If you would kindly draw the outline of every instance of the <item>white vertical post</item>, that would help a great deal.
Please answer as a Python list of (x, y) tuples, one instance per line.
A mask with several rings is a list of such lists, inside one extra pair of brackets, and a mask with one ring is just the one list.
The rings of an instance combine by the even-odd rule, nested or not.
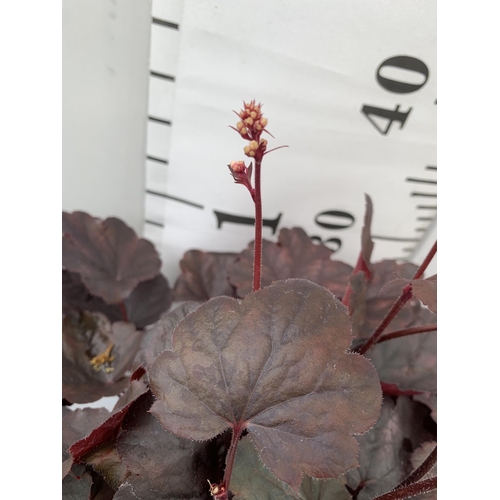
[(63, 111), (62, 115), (63, 135), (63, 187), (62, 206), (65, 211), (84, 210), (97, 217), (118, 216), (142, 235), (144, 212), (146, 137), (148, 97), (150, 36), (151, 24), (151, 0), (63, 0), (62, 44), (63, 52)]

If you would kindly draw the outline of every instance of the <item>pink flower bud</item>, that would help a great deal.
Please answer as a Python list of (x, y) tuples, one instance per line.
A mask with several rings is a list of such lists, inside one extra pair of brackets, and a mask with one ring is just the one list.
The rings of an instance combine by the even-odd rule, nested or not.
[(241, 173), (245, 172), (246, 168), (246, 166), (244, 162), (242, 161), (232, 161), (229, 166), (230, 166), (230, 169), (235, 173)]

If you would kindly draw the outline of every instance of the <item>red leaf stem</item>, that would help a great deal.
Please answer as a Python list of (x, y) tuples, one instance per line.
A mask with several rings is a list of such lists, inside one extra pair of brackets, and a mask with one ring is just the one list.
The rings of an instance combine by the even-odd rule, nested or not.
[(377, 342), (382, 333), (399, 312), (406, 303), (409, 300), (413, 297), (411, 284), (405, 286), (401, 295), (396, 301), (391, 308), (382, 321), (370, 337), (355, 351), (362, 355)]
[(415, 274), (412, 279), (414, 280), (419, 279), (422, 277), (425, 271), (432, 260), (437, 251), (437, 239), (436, 241), (428, 253), (426, 257), (419, 268), (417, 270)]
[(419, 494), (426, 493), (431, 491), (437, 489), (437, 476), (431, 478), (416, 482), (402, 488), (398, 488), (380, 496), (378, 496), (373, 500), (397, 500), (409, 498), (415, 496)]
[(123, 301), (122, 300), (119, 304), (119, 307), (122, 315), (125, 322), (130, 322), (128, 316), (126, 309), (126, 308)]
[(397, 485), (395, 489), (405, 487), (418, 481), (421, 479), (433, 468), (437, 461), (437, 444), (434, 449), (419, 467), (414, 471), (405, 479), (401, 483)]
[(235, 460), (237, 447), (242, 434), (245, 428), (244, 425), (240, 425), (234, 427), (231, 442), (227, 455), (226, 460), (226, 465), (224, 474), (223, 483), (222, 483), (225, 488), (224, 493), (227, 495), (220, 497), (220, 500), (227, 500), (229, 491), (230, 481)]
[(385, 334), (380, 337), (377, 342), (378, 344), (388, 340), (405, 336), (437, 330), (437, 323), (433, 323), (435, 324), (430, 324), (419, 326), (403, 329), (392, 331)]

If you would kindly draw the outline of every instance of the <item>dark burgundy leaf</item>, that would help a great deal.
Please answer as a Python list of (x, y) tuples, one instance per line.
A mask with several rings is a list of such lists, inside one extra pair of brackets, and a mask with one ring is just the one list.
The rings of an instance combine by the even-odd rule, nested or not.
[(144, 395), (135, 402), (123, 422), (122, 431), (117, 441), (117, 451), (131, 473), (115, 498), (131, 498), (143, 500), (209, 499), (208, 474), (208, 458), (205, 453), (205, 444), (180, 438), (164, 430), (155, 417), (148, 412), (154, 399), (149, 393)]
[(190, 250), (184, 254), (183, 258), (180, 263), (182, 273), (175, 284), (174, 291), (174, 301), (205, 301), (213, 297), (225, 295), (229, 296), (233, 296), (233, 289), (228, 280), (228, 270), (229, 266), (234, 260), (237, 254), (230, 253), (205, 252), (198, 250)]
[(80, 274), (62, 270), (62, 310), (63, 314), (69, 314), (72, 310), (81, 311), (85, 311), (99, 312), (105, 315), (111, 321), (119, 321), (124, 319), (119, 307), (116, 305), (109, 305), (102, 298), (91, 295), (82, 281)]
[(160, 272), (161, 262), (157, 253), (152, 243), (142, 238), (138, 238), (134, 231), (122, 221), (116, 218), (109, 218), (102, 221), (83, 212), (77, 212), (69, 213), (63, 212), (63, 267), (70, 271), (79, 273), (91, 294), (102, 298), (109, 304), (118, 303), (126, 299), (139, 283), (153, 278)]
[(168, 313), (157, 323), (148, 339), (144, 354), (144, 359), (146, 366), (150, 366), (154, 361), (158, 355), (166, 349), (171, 350), (172, 346), (172, 337), (174, 329), (181, 320), (200, 306), (202, 302), (187, 301)]
[[(385, 383), (394, 385), (401, 391), (415, 391), (423, 393), (413, 398), (428, 405), (433, 411), (433, 419), (437, 418), (436, 398), (437, 388), (437, 332), (433, 331), (392, 339), (375, 345), (365, 354), (371, 360), (377, 369), (380, 379)], [(434, 315), (430, 311), (423, 309), (420, 317), (424, 324)]]
[(348, 472), (346, 476), (349, 487), (353, 490), (360, 490), (356, 500), (370, 500), (377, 496), (390, 490), (399, 484), (414, 468), (411, 463), (412, 451), (432, 436), (425, 428), (423, 423), (428, 411), (424, 406), (411, 400), (411, 398), (402, 396), (397, 398), (396, 402), (390, 397), (384, 398), (381, 416), (375, 426), (368, 433), (357, 437), (360, 447), (359, 467)]
[[(127, 387), (129, 373), (134, 369), (133, 360), (139, 348), (143, 333), (135, 330), (134, 324), (118, 322), (111, 325), (105, 316), (98, 313), (79, 312), (72, 312), (63, 319), (63, 397), (74, 403), (85, 403), (95, 401), (105, 396), (117, 395)], [(115, 357), (112, 362), (102, 366), (98, 372), (91, 364), (91, 360), (108, 349), (113, 344), (110, 355)], [(107, 374), (105, 370), (110, 368), (114, 370)]]
[(130, 382), (128, 390), (117, 403), (112, 413), (109, 414), (108, 418), (99, 425), (94, 427), (90, 433), (83, 438), (73, 443), (69, 451), (75, 462), (82, 460), (84, 456), (103, 444), (115, 438), (119, 431), (121, 423), (135, 400), (148, 391), (147, 387), (143, 381), (134, 380)]
[(129, 297), (124, 302), (128, 317), (130, 322), (134, 323), (138, 329), (142, 329), (154, 323), (160, 318), (161, 314), (168, 310), (172, 302), (172, 291), (169, 286), (167, 279), (161, 274), (152, 279), (142, 282), (134, 289)]
[(234, 495), (234, 500), (292, 500), (296, 499), (305, 500), (352, 500), (342, 481), (336, 479), (324, 480), (313, 479), (308, 476), (304, 477), (298, 492), (274, 476), (263, 464), (249, 437), (245, 436), (239, 443), (231, 483), (231, 491)]
[[(277, 244), (263, 239), (262, 278), (262, 287), (269, 285), (274, 281), (290, 278), (303, 278), (318, 284), (328, 289), (338, 298), (342, 298), (348, 283), (353, 267), (339, 261), (331, 261), (333, 251), (324, 245), (313, 243), (308, 235), (300, 227), (291, 229), (281, 229)], [(247, 249), (240, 253), (237, 260), (230, 269), (229, 279), (232, 285), (236, 287), (238, 297), (243, 297), (252, 291), (253, 277), (253, 241)]]
[(417, 298), (433, 312), (437, 315), (437, 274), (425, 279), (410, 280), (408, 279), (399, 278), (389, 282), (381, 289), (380, 293), (381, 295), (389, 292), (401, 293), (404, 287), (408, 284), (412, 284), (412, 293)]
[[(172, 302), (172, 292), (165, 277), (160, 273), (155, 278), (140, 283), (132, 292), (128, 298), (124, 300), (124, 304), (128, 320), (141, 330), (157, 321), (162, 313), (168, 310)], [(108, 304), (103, 300), (90, 294), (78, 274), (63, 270), (63, 314), (68, 314), (71, 310), (98, 312), (102, 313), (112, 322), (125, 320), (119, 305)]]
[(157, 399), (151, 410), (166, 429), (182, 437), (199, 440), (210, 439), (231, 427), (239, 431), (247, 429), (264, 463), (279, 478), (298, 490), (303, 473), (318, 478), (336, 477), (357, 464), (357, 444), (352, 434), (362, 433), (371, 428), (379, 415), (381, 396), (380, 383), (372, 365), (362, 356), (346, 352), (352, 340), (350, 319), (347, 309), (327, 290), (307, 280), (289, 279), (259, 290), (240, 301), (226, 297), (211, 299), (181, 321), (174, 330), (172, 351), (166, 351), (159, 355), (150, 369), (150, 385)]
[(62, 420), (62, 445), (63, 451), (62, 455), (63, 463), (63, 478), (69, 471), (73, 464), (73, 458), (68, 451), (71, 445), (90, 434), (92, 430), (100, 425), (109, 417), (110, 413), (106, 408), (86, 408), (85, 409), (67, 410), (69, 411)]

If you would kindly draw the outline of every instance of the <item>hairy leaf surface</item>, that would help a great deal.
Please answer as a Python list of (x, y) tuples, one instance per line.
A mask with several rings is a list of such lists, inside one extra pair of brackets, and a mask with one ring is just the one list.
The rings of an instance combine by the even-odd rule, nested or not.
[(145, 348), (144, 359), (146, 365), (150, 366), (159, 354), (165, 350), (171, 350), (172, 346), (172, 340), (173, 332), (178, 323), (188, 315), (200, 307), (201, 302), (187, 301), (177, 307), (168, 313), (155, 325), (153, 330), (149, 336), (147, 344)]
[(276, 283), (249, 295), (241, 301), (226, 297), (211, 299), (179, 323), (173, 334), (173, 350), (161, 353), (150, 368), (150, 386), (157, 399), (151, 410), (166, 429), (182, 437), (205, 441), (231, 427), (237, 431), (247, 428), (265, 464), (276, 476), (296, 489), (300, 487), (302, 472), (317, 478), (334, 478), (357, 465), (357, 444), (352, 434), (362, 433), (371, 428), (379, 415), (381, 400), (380, 382), (372, 365), (362, 356), (346, 352), (352, 341), (351, 324), (347, 309), (327, 290), (307, 280), (293, 279)]
[(291, 487), (274, 476), (263, 464), (249, 437), (245, 436), (239, 443), (230, 488), (231, 492), (235, 495), (234, 500), (328, 500), (332, 499), (339, 500), (350, 500), (351, 498), (344, 485), (341, 481), (335, 479), (319, 480), (307, 476), (303, 478), (299, 491), (295, 491)]
[(69, 449), (71, 456), (77, 461), (98, 447), (109, 441), (114, 439), (118, 434), (121, 423), (135, 400), (148, 391), (147, 387), (143, 381), (135, 380), (130, 382), (129, 388), (119, 401), (114, 409), (103, 422), (96, 426), (84, 437), (73, 443)]
[(103, 221), (84, 212), (77, 211), (72, 213), (63, 212), (62, 224), (63, 236), (63, 267), (70, 271), (79, 273), (91, 294), (102, 298), (109, 304), (118, 303), (127, 298), (135, 287), (141, 282), (154, 278), (160, 272), (161, 262), (157, 253), (152, 243), (142, 238), (138, 238), (134, 231), (118, 218), (109, 218)]
[[(417, 469), (427, 458), (429, 456), (436, 446), (436, 441), (429, 441), (424, 443), (416, 449), (413, 453), (411, 457), (411, 461), (413, 469)], [(433, 490), (433, 491), (419, 495), (414, 497), (415, 500), (437, 500), (437, 490)], [(421, 479), (426, 479), (432, 477), (437, 476), (437, 463), (436, 465)]]
[(180, 263), (182, 273), (175, 284), (174, 291), (174, 301), (205, 301), (211, 298), (219, 296), (232, 296), (234, 292), (232, 287), (228, 279), (229, 267), (235, 259), (238, 254), (232, 253), (204, 252), (199, 250), (191, 250), (185, 253)]
[[(318, 284), (328, 289), (338, 298), (342, 298), (348, 283), (349, 277), (353, 269), (350, 265), (337, 261), (331, 260), (333, 251), (324, 245), (313, 243), (303, 229), (298, 228), (281, 229), (277, 244), (263, 239), (262, 260), (262, 287), (269, 285), (274, 281), (292, 278), (303, 278)], [(240, 253), (237, 260), (230, 269), (229, 280), (236, 287), (238, 296), (243, 297), (252, 291), (253, 279), (253, 241), (247, 249)]]

